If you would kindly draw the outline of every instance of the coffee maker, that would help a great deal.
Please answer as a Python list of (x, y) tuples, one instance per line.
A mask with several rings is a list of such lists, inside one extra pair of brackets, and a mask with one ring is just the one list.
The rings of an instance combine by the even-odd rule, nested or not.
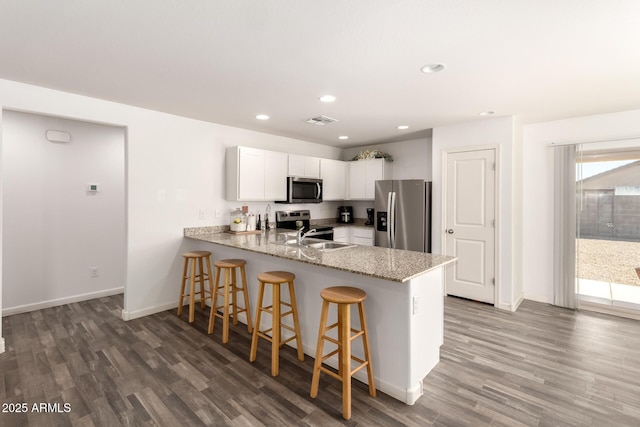
[(353, 223), (353, 207), (351, 206), (342, 206), (338, 207), (338, 223)]
[(367, 218), (365, 221), (365, 225), (373, 225), (374, 223), (374, 208), (367, 208), (366, 210), (367, 214)]

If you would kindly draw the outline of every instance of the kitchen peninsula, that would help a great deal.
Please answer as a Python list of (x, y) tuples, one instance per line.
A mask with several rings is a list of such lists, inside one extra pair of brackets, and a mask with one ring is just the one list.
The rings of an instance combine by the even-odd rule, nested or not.
[[(299, 311), (304, 354), (315, 356), (321, 305), (320, 291), (326, 287), (345, 285), (361, 288), (367, 293), (366, 306), (372, 361), (377, 389), (407, 404), (413, 404), (422, 393), (422, 380), (439, 361), (439, 350), (443, 340), (444, 266), (455, 261), (453, 257), (377, 247), (355, 246), (329, 251), (283, 244), (283, 235), (272, 230), (262, 234), (239, 235), (217, 232), (212, 227), (186, 228), (183, 234), (201, 249), (211, 251), (214, 259), (229, 258), (242, 258), (247, 260), (247, 273), (251, 307), (254, 312), (257, 301), (257, 282), (254, 278), (261, 272), (272, 270), (286, 270), (295, 274), (296, 297)], [(360, 340), (355, 340), (353, 350), (355, 356), (362, 357), (363, 353)], [(366, 383), (366, 376), (361, 370), (354, 377)], [(357, 316), (352, 316), (353, 327), (358, 329)], [(333, 367), (338, 366), (334, 358), (326, 361)]]

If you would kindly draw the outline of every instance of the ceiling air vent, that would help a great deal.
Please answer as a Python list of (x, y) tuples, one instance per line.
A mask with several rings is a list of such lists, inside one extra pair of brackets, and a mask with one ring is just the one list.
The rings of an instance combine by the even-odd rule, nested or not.
[(309, 123), (317, 125), (322, 125), (329, 124), (334, 122), (338, 122), (338, 120), (324, 115), (323, 115), (316, 117), (306, 120), (307, 123)]

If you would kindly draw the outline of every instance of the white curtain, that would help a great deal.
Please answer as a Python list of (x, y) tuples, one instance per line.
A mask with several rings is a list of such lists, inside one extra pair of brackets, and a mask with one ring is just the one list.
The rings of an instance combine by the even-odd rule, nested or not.
[(554, 249), (554, 305), (575, 309), (576, 305), (576, 174), (576, 147), (572, 145), (554, 147), (554, 162), (555, 166), (554, 181)]

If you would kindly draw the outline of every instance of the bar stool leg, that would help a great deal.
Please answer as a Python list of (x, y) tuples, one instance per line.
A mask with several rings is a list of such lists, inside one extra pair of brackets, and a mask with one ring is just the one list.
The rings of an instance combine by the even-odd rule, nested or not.
[(245, 309), (246, 309), (247, 327), (249, 333), (252, 333), (252, 321), (250, 307), (250, 303), (248, 294), (248, 290), (246, 274), (245, 266), (244, 265), (240, 267), (242, 283), (243, 283), (243, 294)]
[(299, 326), (297, 306), (295, 293), (294, 286), (294, 282), (288, 282), (289, 290), (290, 301), (292, 306), (292, 313), (296, 337), (296, 341), (298, 356), (299, 361), (304, 361), (304, 353), (302, 348), (300, 328)]
[(364, 306), (363, 302), (359, 302), (358, 306), (361, 328), (364, 331), (362, 336), (364, 351), (364, 360), (367, 361), (367, 370), (369, 389), (369, 393), (371, 397), (376, 397), (376, 387), (375, 389), (373, 370), (371, 362), (370, 349), (366, 319), (365, 313)]
[(204, 277), (204, 265), (203, 258), (199, 258), (198, 260), (199, 272), (199, 290), (201, 309), (205, 309), (205, 291), (204, 286), (205, 288)]
[(231, 280), (230, 291), (232, 300), (231, 304), (233, 307), (232, 315), (233, 317), (233, 325), (237, 325), (238, 321), (237, 316), (238, 316), (237, 297), (237, 289), (238, 291), (237, 282), (237, 268), (233, 266), (231, 273)]
[(256, 310), (256, 315), (255, 326), (253, 330), (251, 346), (250, 355), (250, 362), (254, 362), (257, 356), (258, 336), (260, 325), (264, 291), (264, 283), (260, 281), (259, 285), (259, 289), (258, 300)]
[(209, 296), (211, 307), (214, 307), (213, 295), (214, 293), (213, 289), (212, 272), (211, 258), (210, 257), (206, 257), (207, 278), (209, 287)]
[(342, 378), (343, 410), (343, 417), (350, 420), (351, 414), (351, 359), (350, 330), (350, 304), (338, 304), (338, 340), (340, 343), (339, 362), (340, 370), (339, 374)]
[(180, 292), (179, 301), (177, 312), (178, 317), (179, 315), (180, 317), (183, 311), (184, 297), (184, 293), (186, 285), (187, 276), (188, 270), (189, 259), (185, 257), (184, 262), (184, 266), (181, 284), (181, 288)]
[(272, 324), (273, 322), (272, 331), (272, 376), (277, 376), (279, 373), (279, 350), (281, 339), (281, 322), (280, 289), (280, 284), (272, 284)]
[(196, 269), (196, 264), (195, 259), (191, 264), (190, 287), (190, 295), (189, 299), (190, 303), (189, 310), (189, 321), (190, 323), (194, 321), (194, 317), (195, 309), (194, 305), (195, 301), (195, 291)]
[(230, 281), (230, 269), (225, 267), (224, 276), (224, 293), (223, 300), (224, 298), (223, 317), (223, 335), (222, 342), (226, 344), (229, 338), (229, 307)]
[(320, 369), (322, 362), (324, 341), (323, 337), (326, 330), (326, 324), (328, 316), (329, 306), (329, 302), (323, 300), (321, 312), (321, 318), (319, 327), (318, 340), (316, 350), (316, 354), (312, 379), (312, 383), (310, 397), (314, 398), (317, 397), (319, 385)]
[(215, 315), (217, 308), (218, 294), (220, 279), (220, 268), (216, 267), (215, 274), (215, 282), (212, 288), (212, 302), (209, 322), (208, 329), (208, 334), (212, 334), (214, 330), (215, 322)]

